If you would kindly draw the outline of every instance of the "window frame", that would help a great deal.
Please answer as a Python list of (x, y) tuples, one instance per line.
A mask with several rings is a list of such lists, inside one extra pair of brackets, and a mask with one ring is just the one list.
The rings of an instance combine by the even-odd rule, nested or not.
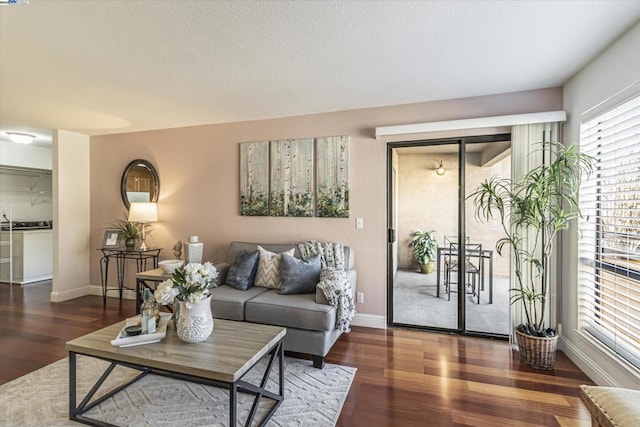
[[(603, 212), (616, 202), (605, 197), (621, 192), (611, 190), (612, 186), (630, 184), (631, 189), (625, 190), (622, 194), (633, 194), (635, 190), (635, 175), (628, 181), (620, 181), (620, 177), (615, 174), (618, 166), (613, 159), (617, 150), (629, 149), (631, 174), (640, 173), (640, 150), (633, 151), (640, 136), (631, 132), (631, 144), (624, 145), (621, 138), (614, 139), (613, 143), (620, 143), (620, 147), (609, 146), (612, 150), (602, 150), (601, 137), (594, 137), (594, 123), (597, 119), (598, 132), (610, 124), (620, 124), (613, 119), (615, 110), (632, 102), (636, 102), (631, 108), (632, 131), (637, 125), (636, 120), (640, 119), (640, 81), (584, 113), (580, 122), (580, 150), (598, 158), (593, 176), (582, 183), (579, 205), (587, 217), (580, 220), (581, 234), (586, 228), (593, 235), (585, 239), (581, 236), (578, 241), (577, 273), (578, 277), (578, 320), (579, 330), (588, 334), (629, 363), (640, 369), (640, 339), (640, 333), (628, 332), (629, 344), (625, 344), (624, 322), (618, 322), (623, 315), (618, 314), (617, 285), (613, 291), (609, 287), (609, 283), (628, 282), (618, 287), (635, 292), (635, 284), (640, 290), (640, 263), (636, 269), (634, 264), (640, 256), (640, 224), (635, 235), (631, 235), (632, 225), (626, 233), (620, 234), (623, 242), (638, 242), (637, 248), (629, 247), (616, 248), (605, 239), (607, 227), (614, 227), (616, 215), (610, 216)], [(636, 325), (635, 321), (636, 299), (632, 297), (620, 304), (623, 308), (628, 306), (634, 311), (629, 311), (627, 322), (635, 329), (640, 329), (640, 323)], [(630, 210), (630, 224), (635, 218), (633, 212), (640, 212), (640, 207), (632, 206)], [(609, 305), (616, 308), (616, 313), (609, 317)], [(593, 223), (589, 225), (589, 215), (594, 213)], [(607, 225), (607, 217), (615, 220)], [(584, 253), (589, 253), (589, 248), (593, 248), (589, 256), (585, 257)], [(602, 167), (604, 161), (608, 161), (607, 168)], [(621, 257), (628, 262), (616, 262)], [(607, 236), (616, 240), (617, 234)], [(603, 183), (608, 179), (613, 182)], [(613, 276), (613, 281), (606, 276)], [(605, 174), (614, 171), (612, 175)]]

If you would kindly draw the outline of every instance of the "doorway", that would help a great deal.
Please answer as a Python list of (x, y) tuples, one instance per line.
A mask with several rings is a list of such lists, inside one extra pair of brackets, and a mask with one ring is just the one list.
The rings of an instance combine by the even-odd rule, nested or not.
[[(476, 219), (474, 201), (466, 199), (482, 181), (495, 176), (509, 178), (511, 169), (510, 133), (460, 138), (387, 143), (389, 189), (388, 212), (389, 243), (388, 248), (388, 317), (390, 325), (484, 336), (507, 337), (509, 333), (510, 315), (508, 292), (510, 281), (509, 254), (498, 255), (495, 251), (495, 242), (505, 235), (499, 223), (483, 223)], [(411, 241), (417, 230), (433, 232), (437, 245), (434, 258), (435, 266), (432, 273), (421, 273), (419, 264), (414, 257)]]

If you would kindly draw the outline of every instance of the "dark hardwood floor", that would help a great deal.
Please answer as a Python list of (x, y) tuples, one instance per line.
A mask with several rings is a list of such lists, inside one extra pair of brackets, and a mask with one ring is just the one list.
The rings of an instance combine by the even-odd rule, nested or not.
[[(520, 365), (517, 355), (506, 342), (396, 329), (384, 330), (354, 327), (352, 332), (341, 337), (327, 357), (327, 362), (352, 366), (359, 368), (343, 409), (337, 426), (443, 426), (458, 425), (483, 426), (590, 426), (590, 415), (578, 397), (577, 385), (593, 383), (563, 354), (558, 353), (555, 371), (548, 372), (533, 370)], [(135, 310), (133, 301), (109, 298), (105, 309), (99, 296), (88, 296), (60, 303), (49, 303), (50, 281), (20, 287), (0, 284), (0, 380), (2, 384), (67, 356), (64, 342), (133, 315)]]

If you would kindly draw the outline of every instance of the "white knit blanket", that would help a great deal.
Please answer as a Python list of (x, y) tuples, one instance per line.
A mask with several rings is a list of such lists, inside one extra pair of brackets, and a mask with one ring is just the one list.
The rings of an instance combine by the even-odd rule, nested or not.
[(336, 308), (336, 328), (345, 333), (350, 332), (350, 323), (356, 312), (350, 283), (345, 272), (344, 247), (341, 243), (326, 243), (313, 240), (296, 244), (304, 260), (320, 253), (322, 269), (320, 276), (320, 280), (317, 286), (323, 293), (328, 302)]

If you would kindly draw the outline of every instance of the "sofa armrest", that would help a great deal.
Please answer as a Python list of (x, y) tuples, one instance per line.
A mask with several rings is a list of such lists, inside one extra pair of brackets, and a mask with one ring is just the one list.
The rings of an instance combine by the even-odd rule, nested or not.
[(218, 271), (219, 274), (218, 279), (218, 286), (225, 284), (227, 275), (230, 267), (230, 265), (227, 261), (222, 263), (216, 264), (214, 266)]
[(346, 271), (347, 277), (351, 285), (351, 295), (355, 298), (356, 292), (357, 273), (355, 269), (351, 269)]
[(323, 291), (317, 287), (316, 286), (315, 298), (315, 302), (318, 304), (329, 305), (329, 303), (325, 296)]
[[(354, 296), (356, 291), (357, 274), (355, 269), (351, 269), (346, 271), (347, 279), (349, 280), (351, 287), (351, 295)], [(316, 303), (321, 304), (330, 305), (324, 294), (322, 290), (316, 287), (316, 292), (315, 299)]]

